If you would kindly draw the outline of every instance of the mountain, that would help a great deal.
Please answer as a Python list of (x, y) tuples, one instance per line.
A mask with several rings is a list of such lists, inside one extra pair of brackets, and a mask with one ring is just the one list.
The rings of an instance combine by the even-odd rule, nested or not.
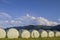
[(31, 30), (35, 29), (38, 30), (42, 29), (45, 30), (56, 30), (60, 31), (60, 25), (53, 26), (49, 26), (37, 25), (30, 25), (26, 26), (20, 26), (7, 28), (4, 30), (7, 30), (11, 28), (14, 28), (18, 30), (24, 29)]
[(55, 30), (60, 31), (60, 25), (55, 25), (57, 26), (53, 26), (50, 30)]

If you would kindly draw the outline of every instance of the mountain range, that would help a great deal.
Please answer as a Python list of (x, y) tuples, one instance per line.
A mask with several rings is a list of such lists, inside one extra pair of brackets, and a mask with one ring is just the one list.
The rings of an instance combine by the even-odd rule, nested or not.
[(49, 26), (37, 25), (29, 25), (27, 26), (19, 26), (7, 28), (4, 30), (7, 30), (11, 28), (14, 28), (18, 30), (24, 29), (31, 30), (35, 29), (36, 30), (41, 30), (39, 29), (47, 30), (51, 30), (55, 31), (53, 30), (60, 31), (60, 25), (53, 26)]

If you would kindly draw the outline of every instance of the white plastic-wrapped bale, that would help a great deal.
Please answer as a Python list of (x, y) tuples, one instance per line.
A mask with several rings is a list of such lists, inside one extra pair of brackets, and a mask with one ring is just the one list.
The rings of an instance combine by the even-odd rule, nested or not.
[(48, 37), (54, 37), (54, 32), (52, 31), (48, 31)]
[(58, 31), (57, 30), (55, 36), (58, 37), (60, 37), (60, 32)]
[(47, 31), (43, 30), (42, 29), (41, 36), (42, 37), (48, 37), (48, 35)]
[(21, 34), (22, 39), (23, 38), (27, 38), (26, 39), (30, 38), (30, 32), (27, 30), (23, 30)]
[(34, 38), (39, 38), (40, 35), (38, 31), (37, 30), (33, 30), (31, 33), (31, 37)]
[(7, 37), (12, 39), (13, 38), (18, 38), (19, 37), (19, 33), (18, 30), (14, 29), (16, 28), (13, 28), (9, 29), (7, 33)]
[(4, 29), (0, 28), (0, 38), (5, 38), (6, 37), (6, 33)]

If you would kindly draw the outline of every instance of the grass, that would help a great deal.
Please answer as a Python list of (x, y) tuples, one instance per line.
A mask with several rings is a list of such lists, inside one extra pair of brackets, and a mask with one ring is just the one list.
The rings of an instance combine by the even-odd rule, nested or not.
[(28, 38), (30, 39), (20, 38), (14, 39), (2, 38), (0, 40), (60, 40), (60, 37), (53, 37), (51, 38)]

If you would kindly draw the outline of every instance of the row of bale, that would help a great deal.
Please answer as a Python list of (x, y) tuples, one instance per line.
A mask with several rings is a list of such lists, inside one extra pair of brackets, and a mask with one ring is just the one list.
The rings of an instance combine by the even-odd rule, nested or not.
[(40, 31), (34, 30), (30, 31), (26, 30), (18, 31), (17, 29), (13, 28), (12, 28), (7, 31), (3, 30), (5, 29), (0, 28), (0, 38), (7, 38), (5, 37), (10, 38), (20, 38), (18, 37), (24, 38), (28, 38), (26, 39), (30, 38), (34, 38), (45, 37), (60, 37), (60, 32), (58, 31), (54, 31), (56, 32), (52, 31), (48, 30), (49, 31), (41, 30)]

